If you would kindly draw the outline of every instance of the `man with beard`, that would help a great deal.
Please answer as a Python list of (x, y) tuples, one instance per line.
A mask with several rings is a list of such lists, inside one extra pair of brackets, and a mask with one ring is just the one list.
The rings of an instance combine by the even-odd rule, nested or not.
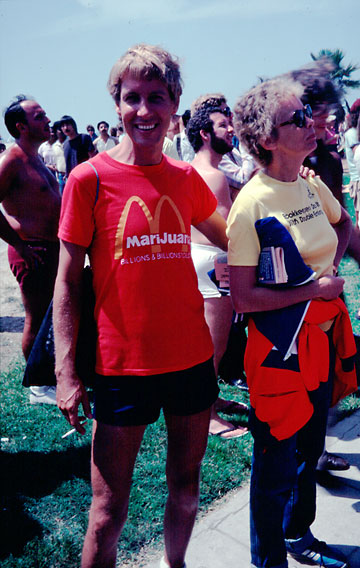
[[(257, 168), (253, 159), (240, 143), (238, 148), (232, 146), (231, 150), (223, 155), (218, 167), (221, 172), (223, 172), (226, 177), (229, 187), (231, 199), (234, 201), (239, 192), (254, 174)], [(216, 107), (220, 107), (225, 114), (232, 120), (233, 115), (225, 97), (222, 93), (210, 93), (200, 96), (191, 104), (191, 115), (193, 115), (202, 108)]]
[[(191, 118), (187, 127), (187, 135), (195, 153), (195, 157), (192, 164), (208, 185), (217, 199), (218, 203), (217, 210), (225, 219), (228, 214), (232, 204), (227, 180), (225, 176), (218, 168), (220, 162), (223, 156), (232, 150), (233, 127), (229, 113), (221, 107), (207, 106), (199, 109)], [(192, 257), (198, 277), (199, 288), (204, 298), (205, 312), (205, 318), (209, 327), (214, 347), (214, 366), (217, 375), (220, 361), (226, 350), (231, 325), (233, 310), (229, 295), (222, 295), (207, 273), (214, 268), (215, 257), (224, 252), (215, 246), (201, 233), (196, 229), (192, 227)], [(236, 427), (218, 416), (217, 411), (232, 412), (248, 410), (246, 406), (229, 401), (218, 399), (213, 406), (209, 430), (210, 434), (219, 436), (224, 439), (238, 438), (247, 432), (246, 428)]]
[[(29, 357), (35, 338), (52, 297), (57, 269), (59, 247), (57, 233), (61, 199), (56, 179), (46, 166), (38, 153), (39, 145), (50, 138), (49, 119), (39, 103), (20, 94), (8, 107), (4, 114), (5, 123), (9, 132), (16, 142), (1, 155), (0, 166), (1, 189), (0, 194), (3, 210), (0, 214), (0, 237), (9, 244), (8, 255), (10, 267), (19, 284), (25, 312), (25, 321), (22, 339), (22, 348), (25, 359)], [(50, 387), (31, 387), (30, 402), (38, 402), (55, 403), (55, 390)]]

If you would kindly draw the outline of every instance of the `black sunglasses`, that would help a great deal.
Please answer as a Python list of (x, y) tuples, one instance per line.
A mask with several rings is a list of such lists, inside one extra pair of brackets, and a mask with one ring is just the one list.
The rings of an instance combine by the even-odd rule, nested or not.
[(305, 109), (299, 109), (295, 111), (291, 120), (282, 123), (277, 126), (279, 127), (287, 125), (294, 124), (299, 128), (304, 128), (306, 125), (306, 118), (312, 119), (312, 110), (309, 104), (308, 104), (303, 108)]

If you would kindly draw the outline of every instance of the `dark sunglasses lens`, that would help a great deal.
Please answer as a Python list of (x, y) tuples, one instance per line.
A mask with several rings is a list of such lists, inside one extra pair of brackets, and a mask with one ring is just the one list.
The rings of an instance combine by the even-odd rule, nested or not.
[(312, 117), (312, 110), (310, 106), (311, 105), (306, 105), (304, 109), (305, 110), (301, 110), (295, 111), (294, 118), (294, 122), (298, 128), (304, 128), (306, 125), (306, 117), (311, 119)]
[(303, 128), (305, 124), (306, 120), (304, 111), (302, 110), (297, 110), (294, 113), (293, 118), (293, 122), (297, 128)]

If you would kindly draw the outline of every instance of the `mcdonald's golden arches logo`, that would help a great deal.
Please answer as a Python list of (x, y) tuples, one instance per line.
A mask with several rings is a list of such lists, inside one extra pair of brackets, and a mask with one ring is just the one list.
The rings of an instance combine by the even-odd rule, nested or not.
[[(135, 196), (130, 197), (126, 203), (120, 218), (116, 232), (115, 243), (115, 252), (114, 257), (116, 261), (123, 256), (124, 248), (124, 233), (130, 210), (133, 204), (137, 204), (143, 212), (149, 226), (149, 234), (129, 236), (126, 240), (126, 248), (139, 247), (150, 245), (153, 253), (160, 252), (163, 244), (170, 243), (182, 244), (182, 251), (186, 251), (190, 250), (191, 238), (186, 232), (186, 228), (182, 217), (177, 207), (172, 199), (164, 194), (160, 199), (156, 206), (154, 216), (150, 213), (149, 209), (141, 197)], [(178, 220), (180, 231), (179, 233), (170, 233), (164, 232), (161, 236), (159, 231), (160, 225), (160, 219), (162, 208), (165, 202), (171, 206)]]

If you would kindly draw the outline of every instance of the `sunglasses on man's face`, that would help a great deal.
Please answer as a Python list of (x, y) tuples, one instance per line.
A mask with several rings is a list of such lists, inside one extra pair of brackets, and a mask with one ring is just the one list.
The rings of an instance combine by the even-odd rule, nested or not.
[(278, 127), (284, 126), (287, 125), (295, 124), (295, 126), (299, 128), (303, 128), (306, 127), (306, 118), (312, 119), (312, 110), (309, 104), (308, 104), (302, 109), (295, 110), (292, 119), (288, 121), (286, 121), (278, 125)]

